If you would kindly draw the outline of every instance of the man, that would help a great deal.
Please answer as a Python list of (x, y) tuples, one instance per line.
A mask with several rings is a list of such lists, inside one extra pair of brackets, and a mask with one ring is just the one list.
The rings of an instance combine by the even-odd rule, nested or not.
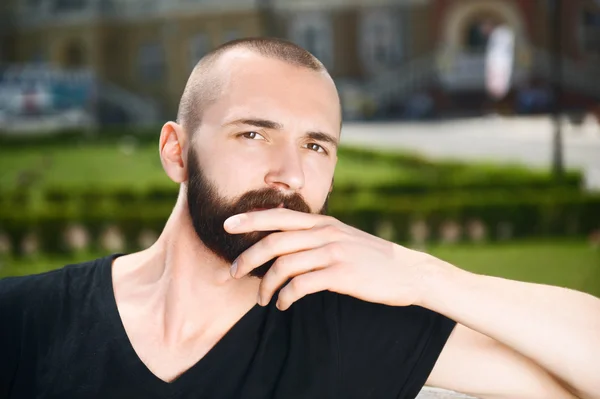
[(165, 123), (160, 136), (160, 157), (167, 176), (180, 185), (180, 196), (159, 240), (150, 248), (134, 254), (111, 256), (40, 275), (0, 280), (0, 397), (10, 398), (414, 398), (425, 384), (487, 398), (600, 398), (600, 299), (570, 290), (472, 274), (433, 257), (374, 237), (324, 215), (333, 180), (341, 122), (339, 99), (333, 82), (320, 62), (304, 50), (288, 42), (272, 39), (245, 39), (226, 44), (205, 57), (193, 71), (183, 94), (177, 123)]

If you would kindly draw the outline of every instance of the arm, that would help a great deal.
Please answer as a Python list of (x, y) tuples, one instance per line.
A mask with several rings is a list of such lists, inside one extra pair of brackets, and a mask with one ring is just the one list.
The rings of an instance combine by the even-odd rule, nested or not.
[[(232, 267), (232, 276), (239, 278), (268, 261), (277, 258), (261, 282), (259, 289), (259, 303), (268, 303), (280, 286), (276, 307), (285, 311), (297, 300), (307, 295), (325, 290), (347, 295), (366, 301), (393, 306), (417, 305), (447, 317), (483, 336), (488, 337), (506, 349), (492, 351), (496, 346), (487, 342), (484, 351), (488, 356), (483, 358), (467, 341), (458, 339), (461, 330), (452, 338), (431, 378), (432, 383), (448, 383), (457, 371), (453, 364), (465, 365), (467, 375), (482, 372), (487, 381), (492, 381), (496, 371), (491, 363), (501, 361), (508, 367), (519, 367), (520, 372), (533, 374), (515, 391), (504, 395), (533, 397), (534, 385), (547, 380), (549, 375), (578, 397), (586, 399), (600, 398), (600, 300), (590, 295), (562, 288), (514, 281), (469, 273), (424, 253), (408, 249), (373, 236), (331, 218), (283, 209), (274, 209), (233, 216), (224, 223), (225, 228), (231, 235), (259, 231), (281, 231), (269, 235), (242, 253)], [(459, 390), (470, 392), (474, 390), (474, 378), (467, 378)], [(496, 384), (511, 384), (515, 374), (505, 374)], [(488, 395), (498, 397), (496, 390)]]
[[(579, 398), (600, 398), (600, 300), (587, 294), (562, 288), (521, 282), (473, 274), (459, 269), (438, 260), (433, 260), (427, 268), (424, 286), (427, 293), (419, 305), (451, 318), (459, 323), (431, 374), (428, 383), (458, 391), (486, 396), (515, 388), (520, 384), (519, 398), (529, 389), (533, 397), (540, 397), (541, 393), (535, 390), (543, 384), (552, 392), (559, 392), (558, 380)], [(549, 395), (545, 397), (569, 397), (566, 392)], [(458, 373), (461, 366), (466, 373)]]
[(457, 324), (440, 355), (425, 385), (463, 393), (481, 399), (549, 399), (573, 399), (577, 397), (571, 393), (556, 379), (534, 362), (499, 342), (459, 324)]

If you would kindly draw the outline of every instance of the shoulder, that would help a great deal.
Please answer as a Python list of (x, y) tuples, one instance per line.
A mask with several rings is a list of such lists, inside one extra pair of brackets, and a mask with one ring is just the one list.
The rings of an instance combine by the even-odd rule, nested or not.
[(423, 307), (415, 306), (396, 307), (364, 301), (350, 296), (326, 291), (307, 296), (297, 303), (296, 313), (301, 315), (306, 333), (303, 338), (310, 338), (316, 335), (328, 337), (328, 342), (335, 342), (335, 355), (338, 359), (340, 380), (340, 389), (343, 397), (416, 397), (426, 381), (450, 335), (456, 324), (453, 320)]
[(66, 265), (59, 269), (43, 273), (25, 276), (0, 278), (0, 320), (11, 316), (32, 314), (47, 308), (66, 295), (72, 295), (78, 292), (84, 293), (100, 276), (99, 269), (103, 263), (107, 261), (107, 257), (86, 262)]
[(295, 312), (310, 319), (317, 319), (321, 316), (335, 319), (341, 327), (354, 327), (354, 331), (364, 328), (376, 328), (380, 323), (390, 328), (395, 327), (405, 331), (411, 328), (418, 330), (444, 325), (448, 328), (454, 327), (455, 322), (440, 314), (419, 306), (410, 306), (396, 307), (361, 300), (350, 296), (327, 291), (323, 291), (305, 297), (293, 305)]
[(435, 324), (447, 324), (451, 327), (453, 327), (454, 322), (442, 315), (425, 308), (416, 305), (408, 306), (392, 306), (376, 303), (364, 301), (350, 296), (336, 293), (323, 292), (319, 299), (315, 298), (313, 303), (320, 303), (331, 312), (334, 312), (341, 325), (350, 327), (354, 325), (358, 328), (362, 327), (366, 328), (370, 327), (374, 327), (378, 324), (384, 324), (390, 328), (395, 326), (405, 331), (412, 326), (416, 329), (428, 328)]
[(315, 324), (335, 329), (340, 341), (341, 349), (355, 351), (357, 345), (368, 343), (371, 350), (375, 342), (381, 343), (382, 350), (389, 352), (390, 348), (396, 348), (401, 351), (405, 351), (410, 347), (410, 353), (417, 351), (425, 351), (431, 346), (438, 349), (443, 346), (455, 326), (456, 322), (438, 313), (419, 306), (411, 306), (397, 307), (364, 301), (350, 296), (327, 291), (317, 293), (307, 296), (293, 305), (295, 318), (301, 320), (305, 324)]
[(0, 397), (6, 397), (6, 388), (11, 386), (21, 366), (21, 372), (27, 374), (28, 367), (36, 362), (39, 355), (48, 351), (53, 340), (57, 337), (63, 337), (66, 330), (62, 328), (72, 320), (80, 320), (73, 316), (73, 310), (79, 311), (82, 299), (89, 291), (89, 287), (100, 273), (94, 273), (101, 269), (100, 265), (106, 264), (99, 260), (65, 266), (59, 269), (40, 274), (0, 279), (0, 360)]

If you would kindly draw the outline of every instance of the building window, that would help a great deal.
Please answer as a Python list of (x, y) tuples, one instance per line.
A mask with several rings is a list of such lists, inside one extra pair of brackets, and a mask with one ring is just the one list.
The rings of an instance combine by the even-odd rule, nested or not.
[(53, 5), (53, 10), (56, 12), (60, 12), (79, 11), (84, 9), (87, 5), (85, 0), (54, 0)]
[(210, 47), (209, 38), (207, 34), (203, 33), (199, 33), (191, 37), (189, 44), (189, 51), (190, 69), (194, 68), (200, 59), (210, 51)]
[(359, 21), (359, 47), (358, 51), (363, 65), (366, 70), (371, 73), (375, 73), (379, 70), (392, 67), (400, 62), (403, 56), (403, 45), (404, 41), (402, 31), (402, 27), (399, 16), (388, 10), (376, 9), (378, 10), (369, 10), (362, 14)]
[(140, 78), (144, 81), (154, 81), (158, 79), (162, 79), (164, 75), (165, 63), (163, 50), (160, 44), (156, 43), (146, 43), (141, 45), (138, 51), (138, 65)]
[(594, 56), (600, 56), (600, 11), (588, 10), (584, 10), (582, 14), (581, 33), (581, 46), (583, 51)]
[(330, 17), (324, 12), (298, 12), (293, 15), (289, 28), (288, 35), (291, 40), (311, 53), (316, 57), (328, 68), (333, 68), (333, 34)]
[(79, 41), (75, 40), (68, 43), (65, 47), (63, 51), (63, 66), (69, 68), (80, 68), (86, 65), (86, 61), (85, 48), (83, 43)]

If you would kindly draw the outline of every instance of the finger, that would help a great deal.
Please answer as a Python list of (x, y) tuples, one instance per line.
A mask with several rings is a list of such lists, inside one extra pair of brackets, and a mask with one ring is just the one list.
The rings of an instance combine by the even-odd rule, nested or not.
[(302, 274), (309, 273), (319, 270), (331, 265), (332, 263), (327, 250), (322, 247), (306, 251), (298, 252), (282, 256), (278, 258), (263, 278), (259, 287), (259, 299), (258, 301), (260, 305), (265, 305), (269, 303), (275, 292), (289, 280)]
[(319, 224), (324, 224), (330, 221), (331, 217), (326, 216), (295, 211), (283, 208), (275, 208), (262, 211), (256, 211), (235, 215), (227, 219), (224, 223), (224, 227), (227, 232), (234, 234), (246, 233), (256, 231), (279, 231), (300, 230), (309, 229)]
[(328, 267), (315, 271), (299, 275), (295, 277), (280, 291), (276, 305), (279, 310), (287, 310), (293, 303), (307, 295), (325, 290), (336, 291), (333, 288), (337, 277), (338, 271), (335, 267)]
[(320, 247), (333, 241), (339, 236), (333, 226), (324, 226), (315, 229), (307, 230), (290, 231), (273, 233), (267, 236), (249, 248), (238, 256), (232, 267), (232, 276), (238, 278), (244, 276), (249, 273), (254, 269), (277, 257), (292, 253)]

